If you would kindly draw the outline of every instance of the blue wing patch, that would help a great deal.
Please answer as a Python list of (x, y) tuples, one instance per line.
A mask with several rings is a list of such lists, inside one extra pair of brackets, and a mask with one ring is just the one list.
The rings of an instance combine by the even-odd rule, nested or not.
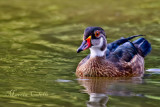
[(150, 53), (151, 49), (151, 45), (146, 39), (142, 38), (140, 38), (132, 42), (128, 41), (134, 38), (140, 36), (144, 36), (142, 35), (134, 35), (136, 36), (132, 36), (128, 38), (123, 38), (119, 40), (113, 42), (107, 45), (107, 49), (106, 58), (110, 60), (115, 62), (121, 60), (125, 60), (123, 61), (129, 62), (136, 54), (140, 54), (143, 58), (144, 57), (149, 53)]
[(107, 56), (107, 60), (108, 59), (115, 62), (116, 61), (123, 60), (127, 62), (128, 62), (137, 54), (137, 50), (131, 42), (127, 42), (117, 47), (114, 52), (113, 52), (109, 55)]
[(151, 49), (151, 44), (144, 38), (140, 38), (134, 41), (133, 42), (133, 43), (137, 49), (140, 55), (144, 57), (150, 53), (152, 48)]

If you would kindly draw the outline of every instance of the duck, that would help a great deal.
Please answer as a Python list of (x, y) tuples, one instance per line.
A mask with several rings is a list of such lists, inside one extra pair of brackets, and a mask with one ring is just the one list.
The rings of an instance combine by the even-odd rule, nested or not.
[[(91, 50), (90, 51), (90, 55), (89, 53), (85, 58), (80, 61), (77, 67), (76, 72), (76, 76), (79, 77), (138, 77), (136, 76), (141, 77), (144, 75), (144, 58), (150, 53), (152, 49), (151, 45), (145, 38), (140, 36), (146, 36), (144, 35), (134, 35), (127, 38), (123, 37), (110, 43), (107, 43), (107, 37), (105, 31), (100, 27), (87, 27), (84, 31), (83, 40), (80, 46), (77, 50), (77, 54), (78, 53), (87, 49)], [(139, 38), (133, 41), (131, 41), (132, 39), (138, 37), (140, 37)]]

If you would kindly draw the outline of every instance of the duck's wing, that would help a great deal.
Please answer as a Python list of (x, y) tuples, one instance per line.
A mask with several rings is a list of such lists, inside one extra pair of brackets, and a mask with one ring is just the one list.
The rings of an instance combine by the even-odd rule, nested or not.
[(124, 38), (116, 41), (109, 44), (108, 43), (107, 50), (107, 59), (111, 60), (112, 61), (116, 62), (120, 60), (125, 60), (123, 61), (129, 62), (134, 56), (138, 54), (142, 56), (143, 57), (145, 57), (151, 50), (151, 46), (149, 42), (145, 39), (144, 38), (140, 38), (132, 42), (129, 41), (129, 40), (134, 38), (135, 37), (139, 36), (138, 34), (137, 36), (133, 36), (128, 38)]
[(140, 38), (134, 41), (133, 42), (133, 43), (137, 50), (139, 54), (143, 57), (147, 56), (151, 51), (152, 49), (151, 44), (144, 38)]
[(118, 62), (119, 60), (123, 60), (127, 62), (128, 62), (138, 53), (136, 49), (132, 43), (131, 42), (127, 42), (117, 47), (114, 51), (109, 54), (111, 55), (107, 55), (107, 59), (112, 60), (110, 61)]
[(135, 35), (127, 38), (123, 38), (122, 36), (122, 38), (111, 43), (107, 44), (107, 51), (110, 53), (115, 51), (118, 47), (126, 42), (127, 42), (132, 39), (136, 37), (143, 36), (145, 35)]

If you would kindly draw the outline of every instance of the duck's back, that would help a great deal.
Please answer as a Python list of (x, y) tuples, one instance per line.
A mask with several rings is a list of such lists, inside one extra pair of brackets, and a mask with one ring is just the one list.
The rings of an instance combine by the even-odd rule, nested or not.
[(108, 61), (109, 60), (115, 62), (121, 61), (130, 62), (134, 57), (138, 55), (144, 58), (146, 55), (147, 57), (148, 52), (149, 54), (151, 50), (151, 46), (150, 44), (147, 40), (143, 38), (140, 38), (132, 42), (128, 41), (125, 42), (123, 39), (118, 40), (107, 45), (107, 53), (106, 57)]

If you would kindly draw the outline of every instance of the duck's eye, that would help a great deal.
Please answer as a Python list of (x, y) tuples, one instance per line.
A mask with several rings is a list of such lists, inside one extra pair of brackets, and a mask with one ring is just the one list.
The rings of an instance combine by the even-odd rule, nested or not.
[(100, 34), (100, 32), (98, 31), (97, 32), (96, 30), (95, 35), (97, 38)]

